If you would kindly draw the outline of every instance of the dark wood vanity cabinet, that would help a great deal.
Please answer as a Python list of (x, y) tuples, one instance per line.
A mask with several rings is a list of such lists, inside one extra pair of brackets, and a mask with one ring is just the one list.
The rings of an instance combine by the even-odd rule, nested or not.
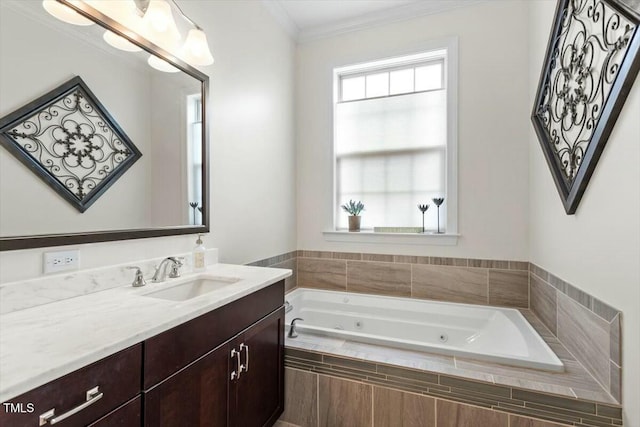
[[(145, 358), (144, 427), (181, 427), (185, 426), (236, 427), (260, 427), (273, 425), (283, 411), (284, 404), (284, 289), (283, 281), (270, 286), (145, 341)], [(177, 344), (179, 350), (165, 353), (159, 352), (160, 347), (169, 349)], [(157, 382), (160, 375), (174, 370), (169, 376)], [(196, 357), (207, 345), (210, 351)]]
[(231, 365), (232, 373), (238, 369), (236, 364), (240, 363), (240, 376), (230, 381), (229, 400), (229, 426), (255, 427), (272, 426), (281, 414), (284, 408), (284, 308), (281, 308), (254, 325), (232, 340), (231, 347), (239, 352), (239, 363), (237, 358)]
[[(19, 404), (22, 412), (15, 411), (5, 404), (0, 412), (0, 425), (4, 427), (26, 427), (50, 425), (52, 421), (58, 426), (68, 427), (73, 426), (86, 426), (96, 421), (140, 395), (142, 350), (142, 344), (137, 344), (14, 398), (7, 402), (17, 408)], [(123, 421), (117, 425), (112, 423), (115, 418), (108, 419), (97, 425), (103, 427), (118, 425), (124, 427), (140, 425), (140, 415), (131, 414), (131, 406), (128, 411), (122, 412), (117, 416)], [(138, 409), (140, 406), (140, 399), (138, 399)]]
[[(284, 409), (284, 282), (280, 281), (205, 314), (8, 401), (27, 410), (22, 413), (0, 410), (0, 427), (51, 425), (52, 418), (59, 426), (122, 427), (196, 427), (200, 426), (223, 427), (267, 427), (273, 425)], [(44, 414), (48, 420), (44, 425), (40, 419)], [(27, 403), (34, 405), (29, 413)]]

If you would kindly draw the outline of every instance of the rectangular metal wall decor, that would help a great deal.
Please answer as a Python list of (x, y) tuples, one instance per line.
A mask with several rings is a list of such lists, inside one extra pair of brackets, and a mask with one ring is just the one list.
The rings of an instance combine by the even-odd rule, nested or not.
[(142, 156), (140, 152), (80, 77), (75, 77), (57, 88), (10, 114), (0, 119), (0, 143), (19, 160), (78, 210), (82, 213), (93, 203), (130, 167)]
[(564, 205), (567, 214), (574, 214), (640, 68), (640, 11), (631, 7), (627, 0), (559, 0), (532, 113), (532, 121), (547, 162)]

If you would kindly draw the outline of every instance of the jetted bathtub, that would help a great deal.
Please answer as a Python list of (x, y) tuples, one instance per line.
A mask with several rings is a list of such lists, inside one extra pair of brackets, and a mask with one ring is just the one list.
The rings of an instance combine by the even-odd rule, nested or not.
[(514, 309), (392, 297), (299, 288), (286, 295), (288, 306), (286, 317), (286, 327), (288, 331), (292, 318), (303, 318), (295, 324), (297, 332), (325, 335), (353, 341), (468, 358), (504, 364), (559, 372), (564, 370), (563, 364), (518, 310)]

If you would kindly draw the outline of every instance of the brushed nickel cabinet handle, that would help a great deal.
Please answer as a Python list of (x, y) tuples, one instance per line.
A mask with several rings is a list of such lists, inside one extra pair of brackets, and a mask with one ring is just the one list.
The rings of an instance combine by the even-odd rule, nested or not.
[(231, 359), (235, 358), (236, 360), (236, 370), (232, 371), (231, 376), (231, 380), (235, 380), (240, 378), (240, 376), (243, 371), (244, 367), (245, 366), (241, 364), (241, 356), (240, 352), (235, 349), (232, 349), (231, 354)]
[(86, 392), (86, 401), (65, 413), (58, 416), (54, 418), (55, 412), (55, 408), (51, 409), (39, 416), (39, 427), (48, 424), (52, 425), (56, 424), (81, 411), (86, 408), (95, 403), (103, 397), (103, 393), (99, 391), (99, 387), (97, 386)]
[(249, 347), (243, 343), (240, 346), (240, 351), (245, 350), (245, 364), (241, 366), (241, 369), (243, 369), (243, 372), (248, 372), (249, 368)]

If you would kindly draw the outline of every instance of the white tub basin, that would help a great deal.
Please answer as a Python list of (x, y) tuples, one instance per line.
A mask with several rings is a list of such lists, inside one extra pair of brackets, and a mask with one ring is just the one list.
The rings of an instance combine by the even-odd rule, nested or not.
[(441, 302), (434, 301), (298, 288), (285, 296), (292, 308), (286, 315), (286, 326), (290, 327), (292, 318), (305, 319), (295, 324), (299, 332), (331, 336), (347, 340), (474, 359), (517, 366), (560, 372), (564, 370), (564, 365), (518, 310), (508, 308)]
[(143, 296), (154, 298), (176, 301), (183, 301), (198, 297), (203, 295), (220, 289), (238, 282), (240, 279), (236, 278), (218, 277), (209, 277), (207, 278), (199, 278), (191, 281), (185, 282), (160, 290), (145, 294)]

